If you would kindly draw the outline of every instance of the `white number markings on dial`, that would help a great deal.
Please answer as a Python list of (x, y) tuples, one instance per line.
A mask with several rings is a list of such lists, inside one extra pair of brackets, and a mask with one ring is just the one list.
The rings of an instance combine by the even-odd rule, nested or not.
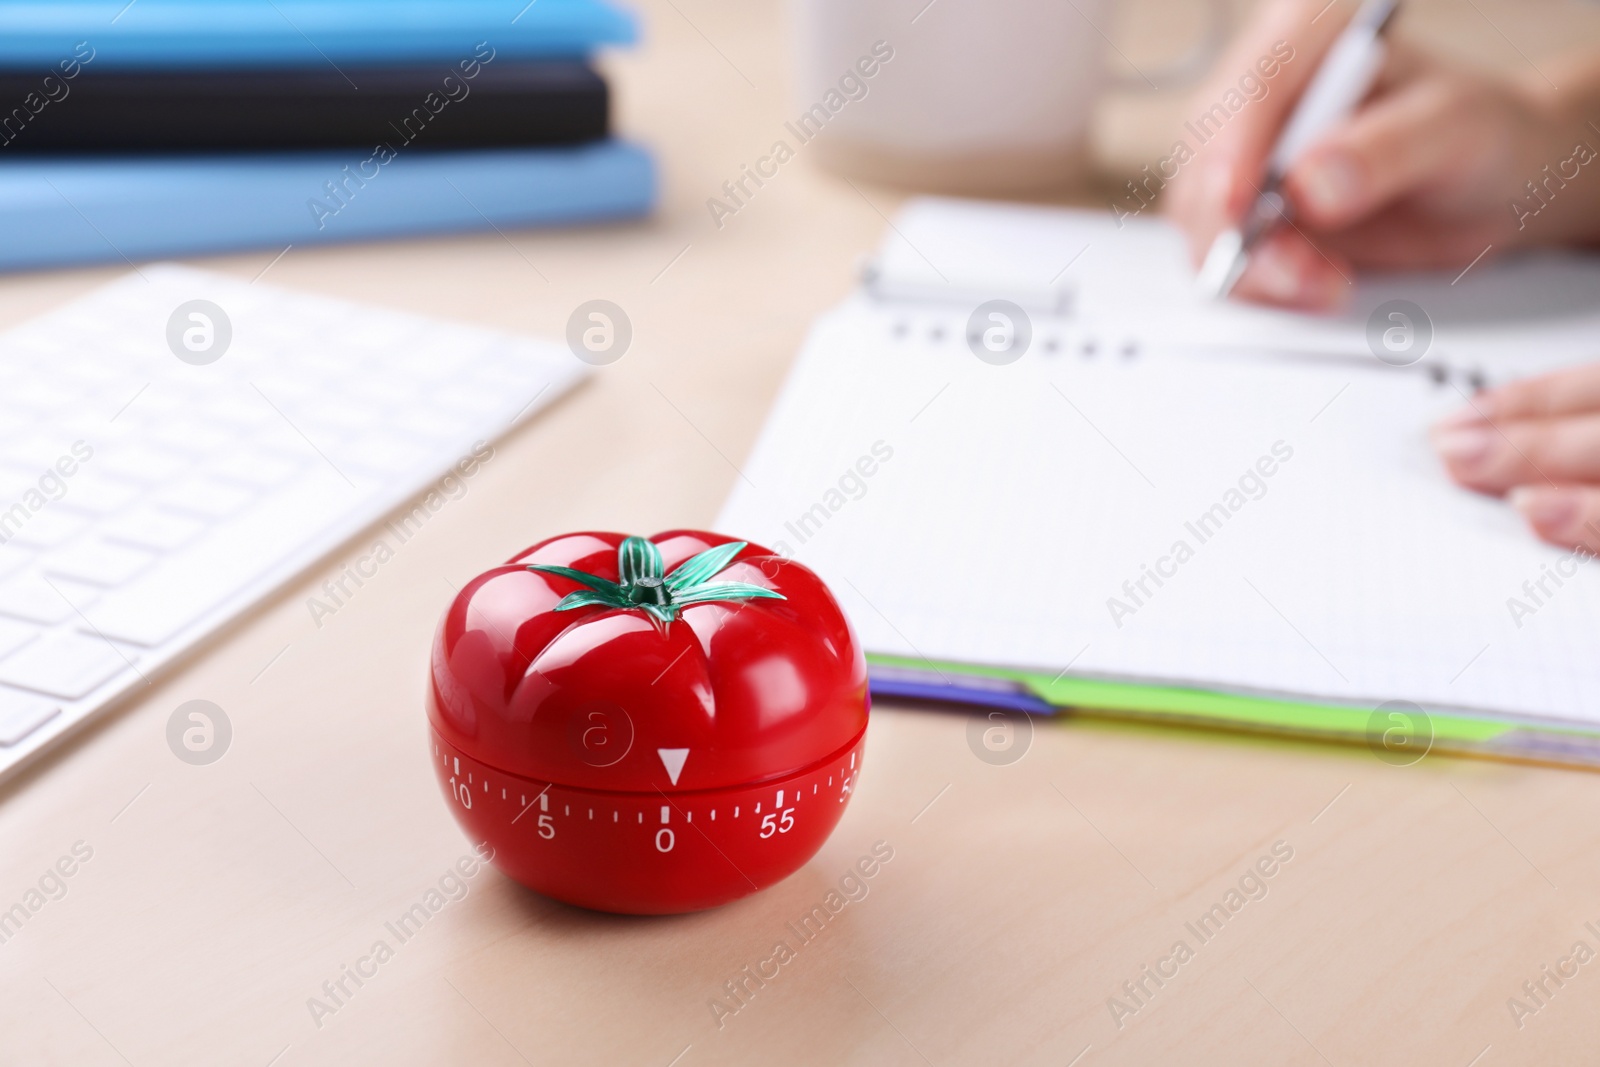
[(770, 838), (776, 834), (789, 832), (794, 827), (793, 807), (782, 809), (781, 813), (775, 812), (768, 813), (762, 817), (759, 835), (762, 839)]

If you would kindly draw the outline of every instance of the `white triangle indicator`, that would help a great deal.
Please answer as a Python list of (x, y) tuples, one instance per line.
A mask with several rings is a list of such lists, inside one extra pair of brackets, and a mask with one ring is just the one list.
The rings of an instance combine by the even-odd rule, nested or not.
[(658, 748), (658, 753), (673, 785), (676, 785), (689, 752), (689, 748)]

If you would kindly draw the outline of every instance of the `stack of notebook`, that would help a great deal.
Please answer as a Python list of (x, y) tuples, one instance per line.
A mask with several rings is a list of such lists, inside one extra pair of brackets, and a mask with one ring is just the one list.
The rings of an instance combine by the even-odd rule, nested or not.
[(652, 204), (655, 182), (651, 160), (640, 148), (610, 138), (607, 85), (589, 61), (599, 47), (632, 43), (636, 32), (631, 16), (598, 0), (86, 0), (0, 0), (0, 233), (0, 268), (127, 260), (254, 247), (285, 247), (395, 235), (578, 222), (641, 215)]

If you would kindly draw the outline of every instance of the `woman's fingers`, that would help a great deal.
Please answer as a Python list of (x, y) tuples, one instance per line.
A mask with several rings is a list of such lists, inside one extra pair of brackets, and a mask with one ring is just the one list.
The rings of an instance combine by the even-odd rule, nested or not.
[(1324, 311), (1340, 307), (1349, 297), (1352, 268), (1338, 256), (1327, 254), (1296, 229), (1285, 227), (1264, 238), (1253, 252), (1233, 294), (1237, 298), (1305, 310)]
[(1310, 230), (1308, 222), (1301, 227), (1316, 246), (1337, 260), (1342, 256), (1361, 269), (1388, 271), (1451, 268), (1457, 273), (1479, 256), (1478, 268), (1494, 260), (1500, 251), (1501, 221), (1497, 214), (1490, 217), (1438, 219), (1416, 210), (1415, 202), (1397, 202), (1340, 230)]
[(1600, 553), (1600, 488), (1571, 486), (1556, 487), (1538, 486), (1522, 486), (1511, 491), (1510, 500), (1541, 539), (1561, 547), (1586, 549), (1591, 554)]
[(1443, 421), (1441, 426), (1547, 418), (1591, 412), (1600, 413), (1600, 362), (1566, 369), (1538, 377), (1520, 380), (1477, 394), (1471, 403)]
[(1455, 481), (1482, 492), (1504, 493), (1541, 538), (1553, 544), (1600, 553), (1600, 364), (1591, 364), (1512, 383), (1479, 394), (1470, 405), (1434, 426), (1433, 442)]
[(1451, 423), (1436, 425), (1431, 436), (1435, 447), (1455, 481), (1484, 493), (1502, 494), (1517, 486), (1555, 486), (1574, 483), (1600, 485), (1600, 413), (1548, 419)]
[[(1235, 224), (1255, 194), (1265, 160), (1286, 120), (1328, 49), (1353, 15), (1357, 4), (1350, 2), (1328, 4), (1325, 0), (1280, 0), (1263, 5), (1254, 21), (1220, 62), (1207, 86), (1192, 97), (1187, 110), (1208, 132), (1202, 144), (1186, 134), (1196, 159), (1174, 185), (1167, 203), (1173, 218), (1186, 233), (1197, 263), (1218, 233)], [(1246, 75), (1265, 87), (1264, 95), (1246, 99), (1236, 87)]]
[(1453, 169), (1494, 150), (1492, 124), (1471, 115), (1461, 83), (1440, 77), (1424, 77), (1374, 99), (1312, 146), (1288, 174), (1287, 185), (1296, 207), (1313, 227), (1332, 229), (1343, 228), (1430, 184), (1439, 184)]

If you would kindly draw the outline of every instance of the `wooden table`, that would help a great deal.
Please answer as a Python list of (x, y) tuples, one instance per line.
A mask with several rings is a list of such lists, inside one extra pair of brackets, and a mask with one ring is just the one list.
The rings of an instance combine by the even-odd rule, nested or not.
[[(607, 917), (552, 904), (485, 870), (329, 1015), (308, 1007), (467, 851), (429, 770), (421, 697), (426, 649), (451, 585), (535, 539), (569, 528), (654, 529), (712, 521), (811, 318), (850, 289), (856, 257), (876, 242), (900, 194), (845, 184), (798, 158), (719, 230), (703, 203), (774, 137), (788, 111), (779, 11), (749, 0), (646, 2), (647, 46), (613, 62), (622, 125), (658, 147), (665, 177), (662, 210), (647, 224), (289, 252), (264, 280), (528, 333), (558, 336), (572, 307), (596, 296), (622, 303), (636, 327), (629, 355), (500, 447), (493, 462), (334, 617), (315, 625), (305, 600), (365, 539), (279, 596), (80, 740), (0, 793), (0, 908), (17, 901), (65, 856), (66, 888), (0, 949), (0, 1062), (7, 1064), (679, 1064), (1470, 1064), (1595, 1062), (1600, 1036), (1600, 962), (1587, 962), (1560, 986), (1542, 977), (1582, 943), (1600, 950), (1600, 776), (1439, 758), (1395, 768), (1361, 750), (1063, 720), (1041, 724), (1021, 761), (993, 767), (968, 750), (964, 713), (877, 707), (859, 790), (839, 829), (815, 861), (776, 888), (713, 913), (653, 921)], [(1568, 4), (1433, 0), (1407, 17), (1444, 47), (1508, 66), (1596, 33), (1596, 16)], [(726, 990), (880, 840), (894, 858), (774, 979), (735, 1002)], [(1107, 104), (1099, 142), (1113, 172), (1155, 157), (1182, 105), (1170, 96)], [(229, 754), (207, 768), (175, 760), (162, 735), (172, 708), (195, 697), (221, 704), (236, 727)], [(121, 273), (111, 267), (0, 280), (0, 321), (15, 321)], [(1112, 31), (1134, 58), (1170, 45), (1169, 3), (1129, 9)], [(269, 264), (270, 250), (208, 264), (248, 278)], [(1079, 188), (1061, 198), (1102, 205), (1105, 196)], [(1511, 997), (1539, 1010), (1514, 1020)]]

